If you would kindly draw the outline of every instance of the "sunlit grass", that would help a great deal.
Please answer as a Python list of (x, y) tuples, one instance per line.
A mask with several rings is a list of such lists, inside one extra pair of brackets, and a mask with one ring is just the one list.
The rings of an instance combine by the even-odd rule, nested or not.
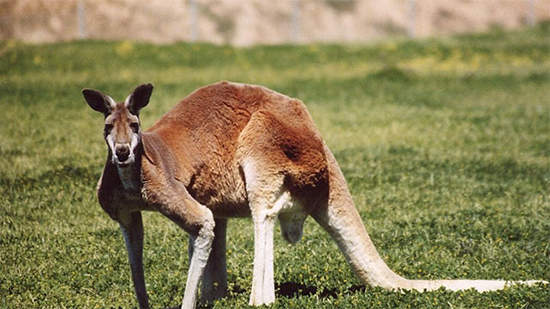
[[(141, 114), (143, 126), (147, 127), (195, 88), (221, 80), (260, 84), (304, 101), (346, 176), (359, 212), (380, 253), (394, 271), (411, 278), (497, 278), (513, 280), (550, 279), (550, 166), (550, 48), (548, 23), (532, 29), (420, 41), (386, 41), (369, 46), (351, 45), (264, 46), (249, 48), (189, 44), (155, 45), (132, 42), (76, 42), (36, 46), (10, 41), (0, 43), (0, 308), (136, 307), (123, 241), (117, 227), (98, 206), (94, 191), (106, 154), (102, 133), (102, 117), (86, 106), (80, 92), (83, 87), (99, 89), (122, 101), (138, 83), (153, 82), (155, 87), (151, 103)], [(304, 240), (292, 247), (276, 235), (275, 272), (278, 297), (272, 308), (545, 308), (550, 302), (549, 287), (518, 287), (490, 293), (436, 291), (428, 293), (400, 293), (362, 286), (352, 273), (332, 240), (311, 220), (306, 221)], [(155, 308), (179, 305), (187, 273), (187, 236), (159, 214), (147, 213), (144, 218), (146, 228), (145, 251), (146, 276), (151, 303)], [(214, 304), (216, 308), (247, 307), (252, 274), (253, 232), (249, 219), (230, 220), (228, 247), (230, 297)]]

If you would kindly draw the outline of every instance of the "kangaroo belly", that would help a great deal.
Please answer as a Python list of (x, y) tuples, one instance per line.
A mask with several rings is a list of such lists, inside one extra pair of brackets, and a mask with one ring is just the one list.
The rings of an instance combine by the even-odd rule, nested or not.
[(232, 168), (222, 172), (215, 172), (211, 167), (204, 166), (191, 176), (189, 181), (186, 187), (189, 192), (198, 202), (207, 207), (212, 211), (215, 217), (220, 218), (243, 217), (249, 217), (251, 212), (248, 203), (244, 182), (237, 168)]

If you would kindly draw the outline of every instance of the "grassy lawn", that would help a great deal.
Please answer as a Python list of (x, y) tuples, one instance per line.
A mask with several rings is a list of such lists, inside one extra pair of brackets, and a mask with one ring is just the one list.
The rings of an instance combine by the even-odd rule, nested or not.
[[(96, 202), (95, 189), (107, 152), (102, 136), (102, 117), (86, 105), (79, 91), (85, 87), (98, 89), (121, 101), (138, 83), (155, 83), (152, 101), (140, 115), (145, 129), (182, 98), (199, 86), (222, 80), (261, 84), (304, 101), (342, 168), (364, 223), (381, 255), (396, 272), (409, 278), (522, 279), (550, 279), (550, 23), (528, 30), (415, 41), (392, 41), (366, 45), (320, 45), (237, 48), (220, 46), (180, 44), (159, 46), (140, 43), (87, 41), (45, 45), (27, 45), (11, 41), (0, 41), (0, 308), (127, 307), (136, 306), (125, 249), (117, 224), (109, 219)], [(392, 292), (360, 285), (331, 239), (312, 219), (307, 220), (302, 241), (293, 247), (275, 236), (275, 279), (278, 291), (274, 308), (549, 308), (550, 286), (518, 287), (482, 294), (472, 291)], [(188, 263), (186, 234), (160, 215), (146, 212), (144, 261), (151, 306), (158, 308), (179, 305), (183, 293)], [(247, 307), (252, 275), (253, 232), (251, 220), (239, 219), (228, 222), (228, 260), (230, 296), (214, 304), (214, 308)]]

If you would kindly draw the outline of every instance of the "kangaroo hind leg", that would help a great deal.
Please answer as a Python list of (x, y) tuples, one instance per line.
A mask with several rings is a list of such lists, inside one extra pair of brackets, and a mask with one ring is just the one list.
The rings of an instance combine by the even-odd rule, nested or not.
[(299, 188), (293, 176), (304, 174), (303, 170), (304, 166), (308, 166), (302, 159), (314, 151), (304, 145), (308, 139), (296, 128), (279, 121), (276, 116), (266, 111), (255, 112), (239, 137), (238, 159), (244, 178), (248, 200), (254, 225), (255, 244), (253, 279), (250, 301), (250, 305), (260, 305), (273, 303), (275, 299), (273, 268), (273, 233), (275, 221), (278, 217), (282, 219), (281, 224), (284, 237), (292, 242), (297, 242), (300, 238), (303, 222), (306, 216), (305, 211), (296, 217), (296, 209), (294, 199), (294, 194)]
[(274, 260), (273, 247), (273, 233), (275, 221), (280, 211), (287, 205), (291, 195), (283, 189), (283, 176), (275, 174), (269, 175), (268, 169), (258, 170), (259, 165), (251, 159), (244, 161), (242, 165), (246, 183), (246, 188), (254, 225), (254, 264), (252, 286), (250, 300), (250, 305), (260, 305), (273, 303), (275, 299), (274, 272), (273, 267)]

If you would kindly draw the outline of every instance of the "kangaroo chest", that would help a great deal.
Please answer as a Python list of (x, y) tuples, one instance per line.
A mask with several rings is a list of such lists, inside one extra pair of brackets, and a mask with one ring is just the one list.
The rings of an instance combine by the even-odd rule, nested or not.
[(117, 192), (117, 203), (115, 203), (120, 210), (130, 211), (141, 210), (153, 210), (154, 208), (145, 202), (142, 196), (142, 184), (140, 170), (132, 166), (124, 167), (116, 167), (121, 184), (120, 188)]
[(141, 186), (141, 181), (139, 171), (132, 167), (134, 166), (120, 167), (117, 166), (117, 171), (123, 187), (125, 191), (136, 192), (140, 192)]

